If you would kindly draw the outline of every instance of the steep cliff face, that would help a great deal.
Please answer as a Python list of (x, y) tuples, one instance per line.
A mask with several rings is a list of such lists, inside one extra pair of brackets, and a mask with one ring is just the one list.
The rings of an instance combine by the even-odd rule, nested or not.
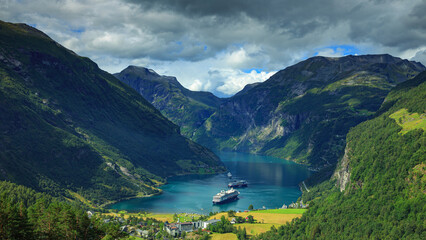
[(251, 86), (234, 96), (226, 100), (219, 107), (194, 134), (193, 139), (198, 142), (211, 148), (258, 153), (291, 159), (321, 168), (326, 166), (335, 164), (344, 151), (345, 137), (350, 128), (369, 118), (378, 110), (384, 98), (393, 86), (413, 77), (425, 68), (422, 64), (386, 55), (366, 55), (336, 58), (314, 57), (280, 71), (265, 82)]
[(204, 122), (207, 119), (211, 116), (223, 100), (208, 92), (203, 92), (191, 91), (185, 88), (179, 83), (175, 77), (165, 76), (161, 76), (154, 71), (143, 67), (130, 66), (119, 73), (114, 74), (117, 78), (131, 87), (141, 94), (144, 98), (154, 105), (163, 114), (170, 120), (181, 127), (181, 133), (186, 136), (191, 137), (195, 129), (199, 128)]
[(197, 173), (200, 169), (211, 172), (225, 170), (217, 156), (207, 149), (187, 139), (179, 134), (179, 127), (169, 121), (156, 109), (135, 91), (98, 67), (95, 63), (66, 49), (36, 29), (23, 24), (13, 24), (0, 21), (0, 179), (14, 182), (57, 195), (63, 195), (70, 197), (77, 192), (87, 199), (99, 203), (140, 194), (151, 194), (159, 191), (155, 188), (167, 176), (186, 173)]
[(332, 177), (332, 179), (336, 179), (336, 188), (337, 186), (342, 193), (345, 190), (348, 185), (350, 181), (350, 165), (349, 167), (350, 160), (348, 154), (349, 151), (348, 146), (346, 146), (344, 155), (336, 168), (336, 169)]

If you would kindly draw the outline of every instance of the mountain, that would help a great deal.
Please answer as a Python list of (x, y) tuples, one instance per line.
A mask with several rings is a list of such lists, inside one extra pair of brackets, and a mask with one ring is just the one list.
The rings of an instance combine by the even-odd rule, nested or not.
[(138, 93), (118, 80), (112, 75), (102, 70), (88, 58), (82, 57), (63, 47), (38, 30), (24, 24), (0, 23), (0, 180), (7, 180), (30, 187), (39, 191), (44, 191), (55, 196), (59, 195), (99, 204), (127, 197), (149, 195), (160, 191), (155, 187), (165, 181), (166, 177), (179, 174), (224, 171), (224, 167), (217, 156), (207, 149), (180, 135), (179, 127), (169, 121)]
[[(174, 77), (160, 76), (151, 70), (131, 66), (115, 76), (138, 91), (167, 117), (182, 127), (182, 131), (193, 140), (211, 149), (246, 152), (269, 155), (292, 160), (320, 169), (327, 167), (334, 167), (339, 157), (343, 155), (346, 135), (350, 128), (372, 117), (380, 106), (392, 87), (415, 76), (426, 68), (421, 64), (384, 54), (377, 55), (348, 56), (337, 58), (313, 57), (278, 72), (265, 82), (247, 85), (244, 89), (232, 97), (225, 99), (219, 99), (205, 92), (192, 92), (182, 87)], [(210, 97), (208, 102), (189, 96), (189, 93)]]
[(193, 135), (192, 139), (205, 146), (216, 149), (248, 152), (274, 156), (289, 159), (316, 167), (333, 166), (343, 153), (346, 135), (350, 128), (370, 118), (379, 108), (385, 97), (395, 85), (413, 77), (426, 68), (422, 64), (386, 55), (365, 55), (363, 56), (347, 56), (338, 58), (314, 57), (301, 62), (278, 72), (265, 82), (249, 86), (239, 93), (223, 102), (218, 108)]
[(395, 239), (426, 239), (426, 227), (424, 223), (426, 215), (426, 158), (426, 72), (422, 72), (415, 78), (399, 85), (392, 90), (373, 119), (366, 121), (351, 129), (348, 134), (344, 157), (340, 160), (332, 179), (312, 188), (303, 194), (304, 201), (311, 201), (309, 210), (299, 219), (274, 231), (261, 235), (256, 239), (380, 239), (384, 238)]
[(137, 91), (147, 100), (155, 106), (165, 116), (170, 120), (181, 127), (181, 131), (183, 135), (190, 137), (192, 136), (194, 129), (198, 129), (204, 122), (208, 118), (213, 114), (223, 100), (208, 92), (192, 91), (187, 89), (180, 84), (175, 77), (161, 76), (153, 70), (142, 67), (130, 66), (119, 73), (113, 75)]

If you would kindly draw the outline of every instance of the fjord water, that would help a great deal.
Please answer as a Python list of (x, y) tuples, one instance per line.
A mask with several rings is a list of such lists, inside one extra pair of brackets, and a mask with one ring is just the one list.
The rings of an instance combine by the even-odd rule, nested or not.
[(232, 180), (238, 180), (243, 179), (248, 181), (249, 186), (245, 188), (237, 188), (240, 193), (239, 200), (229, 203), (221, 205), (212, 205), (212, 197), (222, 189), (227, 189), (227, 185), (230, 181), (226, 174), (208, 175), (193, 175), (172, 177), (168, 179), (168, 184), (162, 186), (163, 194), (147, 198), (131, 199), (113, 204), (108, 208), (123, 210), (135, 211), (140, 210), (157, 213), (198, 213), (205, 214), (211, 212), (215, 212), (231, 210), (246, 210), (251, 203), (256, 208), (278, 208), (285, 204), (289, 204), (296, 201), (301, 194), (298, 184), (309, 176), (310, 172), (307, 167), (285, 160), (272, 157), (241, 153), (229, 152), (220, 152), (219, 156), (233, 176)]

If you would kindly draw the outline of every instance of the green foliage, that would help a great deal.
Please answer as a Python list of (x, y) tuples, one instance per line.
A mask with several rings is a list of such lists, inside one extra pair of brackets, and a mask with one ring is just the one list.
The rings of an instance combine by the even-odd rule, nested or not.
[[(424, 222), (426, 218), (425, 209), (426, 197), (425, 192), (426, 180), (425, 176), (426, 134), (424, 130), (420, 128), (410, 130), (404, 134), (400, 134), (402, 127), (390, 116), (401, 109), (406, 109), (412, 114), (416, 113), (421, 114), (426, 111), (426, 71), (413, 79), (396, 87), (387, 97), (381, 109), (374, 119), (362, 123), (352, 129), (347, 136), (350, 179), (345, 191), (341, 192), (329, 186), (334, 185), (334, 181), (323, 183), (318, 187), (325, 190), (321, 195), (310, 195), (307, 200), (311, 200), (309, 210), (299, 219), (294, 220), (289, 224), (260, 235), (256, 239), (338, 239), (342, 238), (351, 239), (426, 239), (426, 228)], [(311, 192), (317, 188), (313, 187)]]
[(28, 188), (1, 180), (0, 185), (0, 239), (24, 239), (28, 240), (35, 239), (100, 239), (105, 235), (105, 231), (101, 229), (101, 225), (94, 220), (89, 219), (85, 211), (78, 206), (63, 202), (44, 194), (36, 192)]
[(241, 227), (237, 227), (239, 228), (236, 231), (236, 233), (238, 240), (244, 240), (248, 239), (246, 231), (246, 230), (245, 226), (242, 230)]
[(253, 210), (254, 208), (252, 204), (250, 204), (248, 208), (248, 210)]
[(233, 210), (229, 210), (228, 213), (228, 217), (235, 217), (236, 216), (235, 213), (237, 213)]
[(245, 223), (245, 218), (244, 218), (240, 216), (236, 216), (235, 219), (236, 217), (236, 222), (239, 223)]
[(227, 233), (234, 232), (235, 228), (233, 226), (230, 222), (230, 221), (225, 218), (225, 216), (222, 216), (220, 221), (213, 225), (209, 225), (209, 229), (213, 232), (222, 233)]
[(252, 215), (249, 215), (246, 217), (247, 221), (246, 219), (247, 223), (255, 223), (255, 221), (256, 221)]

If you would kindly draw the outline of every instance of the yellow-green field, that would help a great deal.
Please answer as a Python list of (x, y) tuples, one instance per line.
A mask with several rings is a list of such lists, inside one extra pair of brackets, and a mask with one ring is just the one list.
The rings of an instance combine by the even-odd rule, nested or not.
[(400, 134), (404, 134), (412, 130), (417, 129), (421, 129), (426, 130), (426, 114), (412, 113), (410, 114), (407, 109), (403, 108), (390, 115), (389, 117), (395, 120), (397, 124), (403, 128), (400, 132)]
[(269, 209), (267, 210), (263, 210), (257, 211), (255, 212), (266, 213), (285, 214), (303, 214), (308, 209)]
[[(262, 210), (246, 212), (236, 213), (236, 216), (246, 217), (251, 214), (257, 222), (253, 224), (246, 223), (233, 225), (236, 227), (246, 228), (246, 233), (249, 235), (254, 235), (262, 233), (268, 231), (273, 225), (277, 228), (281, 225), (285, 224), (292, 221), (295, 218), (301, 217), (306, 210), (307, 209), (272, 209), (268, 210)], [(104, 215), (122, 216), (127, 219), (131, 216), (136, 217), (150, 218), (154, 218), (160, 221), (165, 221), (174, 222), (174, 214), (170, 214), (150, 213), (146, 214), (140, 213), (128, 213), (125, 211), (121, 211), (117, 213), (107, 213)], [(211, 235), (213, 240), (232, 240), (237, 239), (237, 236), (232, 233), (221, 234), (215, 233)], [(182, 213), (178, 215), (180, 222), (192, 221), (192, 217), (197, 218), (201, 216), (197, 214), (186, 214)], [(212, 216), (208, 219), (219, 219), (224, 216), (231, 221), (232, 217), (228, 217), (228, 212), (223, 212)]]
[[(272, 209), (268, 210), (262, 210), (246, 212), (236, 213), (236, 216), (246, 217), (251, 214), (257, 222), (253, 224), (248, 223), (238, 224), (233, 225), (236, 227), (246, 228), (246, 233), (249, 235), (254, 235), (266, 232), (273, 226), (277, 228), (281, 225), (285, 224), (292, 221), (295, 218), (301, 217), (306, 210), (307, 209)], [(219, 219), (224, 215), (229, 221), (233, 218), (228, 216), (228, 212), (223, 213), (219, 213), (215, 215), (210, 217), (210, 219)], [(233, 239), (225, 237), (231, 237), (231, 235), (223, 236), (223, 238), (218, 238), (225, 234), (214, 234), (214, 239)], [(235, 233), (232, 235), (236, 237)]]
[[(157, 220), (162, 221), (174, 222), (174, 214), (168, 213), (163, 213), (165, 214), (159, 213), (150, 213), (146, 214), (140, 213), (128, 213), (125, 211), (121, 211), (117, 213), (105, 213), (105, 215), (111, 215), (120, 217), (122, 213), (123, 214), (125, 219), (129, 218), (130, 216), (137, 217), (142, 218), (140, 217), (147, 218), (153, 218)], [(196, 219), (202, 215), (194, 214), (190, 214), (180, 213), (182, 214), (178, 214), (179, 221), (181, 222), (185, 222), (192, 221), (193, 216), (195, 220)]]
[[(252, 215), (257, 222), (260, 223), (269, 223), (281, 225), (291, 221), (293, 219), (301, 216), (305, 210), (306, 209), (275, 209), (273, 210), (263, 210), (247, 212), (236, 213), (236, 216), (247, 217), (248, 215)], [(210, 217), (210, 219), (219, 219), (223, 216), (227, 217), (229, 220), (233, 219), (228, 217), (228, 212), (223, 212), (225, 213), (219, 213), (215, 215)]]
[(237, 240), (237, 236), (233, 233), (226, 233), (222, 234), (216, 233), (211, 234), (213, 235), (209, 235), (211, 236), (211, 240)]
[(254, 235), (268, 231), (273, 226), (277, 227), (282, 224), (278, 224), (264, 223), (265, 224), (260, 223), (252, 224), (248, 223), (244, 223), (242, 224), (237, 224), (233, 225), (237, 228), (239, 227), (243, 228), (241, 229), (246, 228), (246, 233), (249, 235)]

